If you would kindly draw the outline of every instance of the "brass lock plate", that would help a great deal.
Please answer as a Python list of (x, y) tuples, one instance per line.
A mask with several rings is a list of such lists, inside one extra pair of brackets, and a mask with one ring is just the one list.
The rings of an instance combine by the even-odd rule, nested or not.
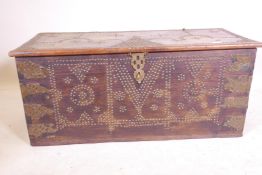
[(130, 54), (132, 58), (131, 59), (131, 64), (134, 70), (134, 77), (136, 81), (140, 84), (143, 80), (145, 76), (144, 70), (143, 70), (145, 63), (145, 53), (132, 53)]

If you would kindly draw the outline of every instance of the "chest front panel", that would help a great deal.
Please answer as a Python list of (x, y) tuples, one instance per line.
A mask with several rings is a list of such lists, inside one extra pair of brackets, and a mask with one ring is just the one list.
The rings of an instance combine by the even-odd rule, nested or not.
[(144, 78), (139, 84), (134, 75), (135, 70), (131, 63), (132, 57), (128, 54), (96, 55), (66, 56), (45, 57), (17, 58), (17, 66), (30, 138), (33, 145), (44, 145), (110, 141), (137, 140), (154, 140), (174, 138), (188, 138), (230, 136), (241, 135), (246, 111), (255, 55), (255, 49), (243, 49), (237, 50), (203, 51), (149, 53), (145, 55), (145, 61), (143, 66)]

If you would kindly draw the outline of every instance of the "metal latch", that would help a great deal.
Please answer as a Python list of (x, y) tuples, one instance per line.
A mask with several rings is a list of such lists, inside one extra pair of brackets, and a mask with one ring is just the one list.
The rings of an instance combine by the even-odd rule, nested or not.
[(145, 55), (147, 54), (143, 53), (130, 53), (131, 57), (132, 57), (131, 60), (131, 64), (134, 70), (134, 77), (136, 81), (140, 84), (143, 80), (145, 76), (144, 70), (143, 70), (145, 63)]

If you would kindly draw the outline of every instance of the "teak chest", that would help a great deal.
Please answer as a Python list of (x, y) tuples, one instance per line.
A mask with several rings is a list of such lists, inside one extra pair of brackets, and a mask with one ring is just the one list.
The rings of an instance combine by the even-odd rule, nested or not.
[(30, 140), (32, 145), (48, 145), (116, 141), (158, 140), (212, 137), (233, 137), (242, 135), (256, 53), (256, 47), (262, 46), (262, 44), (239, 36), (223, 29), (198, 29), (190, 30), (185, 29), (181, 30), (151, 31), (117, 32), (63, 33), (40, 33), (31, 40), (8, 54), (16, 59), (17, 68)]

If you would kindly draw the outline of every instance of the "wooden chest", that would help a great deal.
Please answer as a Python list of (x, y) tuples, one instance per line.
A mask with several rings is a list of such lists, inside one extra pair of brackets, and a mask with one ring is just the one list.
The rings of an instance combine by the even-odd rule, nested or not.
[(262, 44), (239, 36), (222, 29), (184, 30), (152, 31), (118, 32), (62, 33), (40, 33), (31, 40), (20, 47), (9, 53), (9, 55), (16, 58), (17, 68), (30, 140), (32, 145), (48, 145), (82, 143), (117, 141), (157, 140), (213, 137), (233, 137), (242, 135), (256, 53), (256, 47), (262, 46)]

